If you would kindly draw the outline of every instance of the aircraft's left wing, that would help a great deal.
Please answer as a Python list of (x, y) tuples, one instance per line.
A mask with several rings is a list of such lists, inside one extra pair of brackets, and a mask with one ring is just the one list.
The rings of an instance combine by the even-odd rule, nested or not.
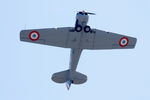
[(106, 32), (101, 30), (96, 29), (94, 30), (95, 32), (94, 45), (94, 49), (130, 49), (135, 47), (137, 39), (136, 38), (124, 35), (110, 32)]
[(81, 48), (86, 49), (125, 49), (134, 48), (136, 44), (137, 39), (133, 37), (128, 36), (120, 34), (109, 32), (104, 31), (96, 29), (92, 29), (92, 32), (87, 33), (83, 32), (83, 36), (81, 37), (83, 37), (82, 41)]

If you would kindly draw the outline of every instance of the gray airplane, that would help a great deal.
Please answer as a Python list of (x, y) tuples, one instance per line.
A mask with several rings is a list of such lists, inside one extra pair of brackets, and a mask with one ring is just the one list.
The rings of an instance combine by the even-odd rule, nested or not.
[(51, 79), (55, 82), (58, 83), (65, 83), (69, 91), (71, 84), (81, 84), (86, 82), (87, 80), (87, 76), (76, 71), (76, 70), (79, 60), (81, 53), (84, 49), (96, 50), (103, 49), (129, 49), (134, 48), (136, 43), (137, 39), (133, 37), (122, 35), (114, 33), (91, 28), (89, 25), (87, 25), (89, 17), (88, 15), (96, 15), (93, 13), (91, 13), (83, 11), (79, 11), (76, 15), (76, 19), (75, 26), (73, 27), (68, 27), (52, 28), (40, 29), (36, 29), (22, 30), (20, 33), (20, 40), (22, 41), (40, 44), (48, 45), (66, 48), (71, 48), (70, 56), (70, 60), (69, 69), (64, 71), (58, 72), (53, 74)]

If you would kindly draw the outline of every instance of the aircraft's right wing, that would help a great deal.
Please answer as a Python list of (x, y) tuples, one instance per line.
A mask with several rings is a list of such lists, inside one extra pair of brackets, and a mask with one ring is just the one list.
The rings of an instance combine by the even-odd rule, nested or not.
[(33, 43), (48, 45), (62, 47), (66, 48), (70, 48), (71, 47), (75, 48), (77, 47), (76, 43), (75, 45), (72, 43), (68, 44), (69, 33), (70, 34), (77, 33), (75, 32), (69, 32), (74, 28), (72, 27), (63, 27), (59, 28), (54, 28), (40, 29), (36, 29), (22, 30), (20, 33), (20, 40), (23, 41)]

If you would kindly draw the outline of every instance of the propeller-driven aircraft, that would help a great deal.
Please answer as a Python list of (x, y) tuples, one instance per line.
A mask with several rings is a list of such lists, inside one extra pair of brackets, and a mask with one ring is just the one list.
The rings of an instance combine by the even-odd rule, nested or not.
[(55, 82), (58, 83), (66, 83), (66, 85), (69, 91), (71, 84), (81, 84), (86, 82), (87, 80), (87, 76), (81, 73), (76, 71), (76, 70), (79, 60), (81, 53), (84, 49), (96, 50), (107, 49), (130, 49), (134, 48), (137, 40), (136, 38), (119, 34), (110, 32), (108, 32), (92, 28), (88, 25), (87, 25), (89, 17), (89, 15), (95, 15), (95, 13), (91, 13), (83, 11), (79, 11), (78, 13), (77, 11), (75, 25), (74, 27), (66, 27), (54, 28), (34, 29), (22, 30), (20, 33), (20, 40), (22, 41), (40, 44), (48, 45), (66, 48), (71, 48), (70, 57), (69, 69), (64, 71), (58, 72), (53, 74), (51, 79)]

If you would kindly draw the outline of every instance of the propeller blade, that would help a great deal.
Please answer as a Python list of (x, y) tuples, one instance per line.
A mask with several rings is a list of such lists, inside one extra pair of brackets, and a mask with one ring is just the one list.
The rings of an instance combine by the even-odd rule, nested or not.
[(85, 12), (88, 14), (93, 15), (97, 15), (95, 13)]
[(96, 15), (95, 13), (87, 12), (83, 10), (84, 11), (78, 11), (78, 13), (85, 14)]

